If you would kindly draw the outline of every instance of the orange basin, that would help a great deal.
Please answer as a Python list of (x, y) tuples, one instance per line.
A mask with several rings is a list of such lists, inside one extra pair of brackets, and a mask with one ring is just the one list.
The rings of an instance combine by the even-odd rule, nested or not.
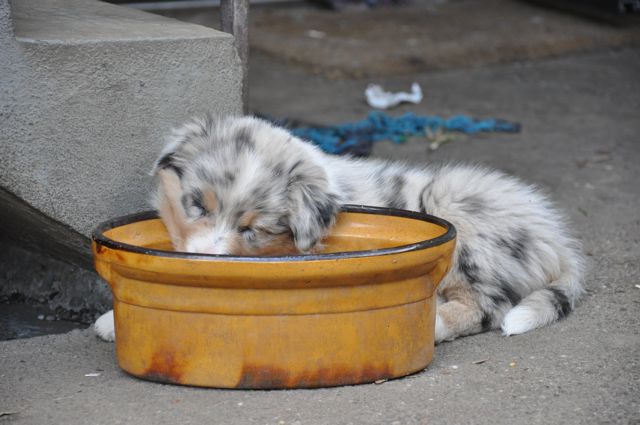
[(422, 370), (431, 362), (433, 354), (436, 287), (449, 268), (455, 241), (455, 230), (451, 224), (439, 218), (413, 212), (369, 207), (345, 206), (331, 234), (325, 241), (325, 252), (319, 254), (277, 257), (241, 257), (171, 252), (169, 237), (163, 224), (153, 211), (115, 219), (100, 225), (93, 235), (93, 248), (96, 269), (113, 289), (117, 359), (121, 368), (132, 375), (148, 380), (187, 385), (230, 388), (305, 388), (364, 383), (403, 376)]

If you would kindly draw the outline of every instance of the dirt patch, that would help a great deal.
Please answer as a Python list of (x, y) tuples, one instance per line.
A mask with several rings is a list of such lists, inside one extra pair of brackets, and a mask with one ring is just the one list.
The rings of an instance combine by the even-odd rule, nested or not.
[(488, 64), (540, 58), (605, 47), (616, 47), (640, 43), (640, 27), (620, 28), (516, 1), (502, 0), (450, 0), (436, 4), (429, 2), (392, 7), (334, 12), (308, 7), (282, 8), (256, 8), (252, 10), (250, 33), (252, 49), (305, 66), (316, 72), (333, 78), (383, 76), (478, 66)]

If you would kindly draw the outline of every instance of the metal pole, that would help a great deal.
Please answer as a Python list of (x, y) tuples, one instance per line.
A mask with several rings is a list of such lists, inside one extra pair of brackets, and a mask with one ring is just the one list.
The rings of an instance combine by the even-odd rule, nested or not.
[(221, 20), (222, 30), (233, 35), (235, 39), (234, 44), (241, 62), (242, 72), (242, 95), (243, 113), (247, 114), (249, 109), (248, 98), (248, 56), (249, 52), (248, 37), (248, 22), (249, 0), (221, 0)]

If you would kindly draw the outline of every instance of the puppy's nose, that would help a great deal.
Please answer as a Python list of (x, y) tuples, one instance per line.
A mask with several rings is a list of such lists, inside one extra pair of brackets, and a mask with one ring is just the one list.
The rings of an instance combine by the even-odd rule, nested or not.
[(210, 238), (200, 238), (196, 237), (186, 242), (186, 251), (192, 253), (222, 255), (229, 254), (228, 250), (227, 245), (223, 240), (217, 239), (212, 243)]

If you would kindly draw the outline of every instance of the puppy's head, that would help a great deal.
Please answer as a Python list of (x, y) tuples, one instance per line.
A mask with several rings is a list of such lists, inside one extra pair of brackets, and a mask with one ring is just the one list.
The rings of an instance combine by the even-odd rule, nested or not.
[(209, 119), (191, 121), (174, 132), (173, 138), (165, 148), (156, 163), (153, 171), (156, 190), (153, 201), (170, 234), (175, 249), (179, 251), (215, 254), (251, 255), (278, 255), (313, 251), (333, 223), (339, 207), (337, 198), (330, 192), (327, 175), (317, 161), (318, 151), (284, 131), (254, 118)]

